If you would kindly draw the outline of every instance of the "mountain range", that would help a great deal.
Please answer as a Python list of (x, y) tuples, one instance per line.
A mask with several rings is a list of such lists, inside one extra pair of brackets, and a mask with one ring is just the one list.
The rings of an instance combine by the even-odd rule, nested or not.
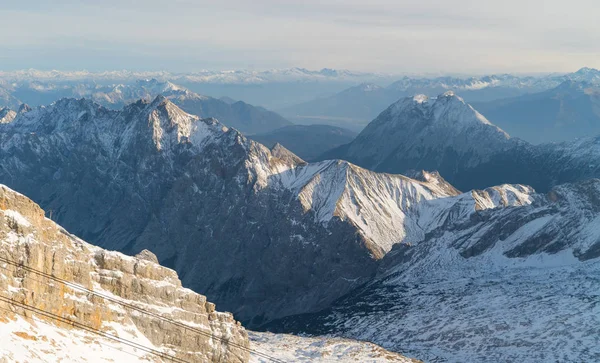
[[(389, 107), (350, 143), (331, 152), (346, 158), (308, 163), (279, 144), (268, 148), (217, 122), (186, 113), (164, 96), (133, 103), (114, 111), (88, 100), (63, 99), (47, 106), (21, 109), (10, 122), (0, 124), (0, 182), (29, 196), (48, 211), (47, 215), (79, 236), (99, 246), (134, 255), (148, 249), (163, 265), (176, 269), (183, 285), (203, 294), (249, 326), (289, 333), (306, 332), (370, 340), (394, 351), (429, 360), (496, 361), (507, 353), (511, 360), (527, 361), (576, 359), (586, 361), (598, 358), (594, 295), (594, 273), (600, 253), (598, 179), (599, 140), (593, 137), (560, 144), (532, 145), (509, 136), (453, 93), (449, 91), (433, 99), (423, 95), (401, 99)], [(578, 315), (568, 315), (571, 306)]]
[(229, 102), (195, 93), (185, 88), (167, 81), (159, 81), (155, 79), (139, 80), (126, 84), (119, 84), (101, 85), (94, 83), (84, 83), (64, 84), (35, 82), (20, 84), (12, 87), (12, 91), (9, 93), (14, 101), (6, 102), (6, 106), (23, 103), (35, 106), (46, 104), (61, 98), (85, 98), (112, 109), (119, 109), (126, 105), (141, 99), (146, 99), (150, 100), (159, 95), (165, 96), (188, 112), (203, 117), (217, 117), (227, 121), (228, 125), (248, 134), (270, 131), (285, 126), (292, 125), (289, 121), (278, 114), (260, 107), (253, 106), (241, 101)]
[[(156, 253), (160, 261), (177, 270), (186, 285), (205, 294), (244, 321), (269, 319), (322, 307), (361, 283), (373, 273), (377, 262), (391, 247), (394, 241), (409, 233), (424, 233), (402, 207), (420, 200), (455, 193), (455, 189), (442, 183), (419, 182), (400, 176), (378, 175), (339, 160), (308, 164), (279, 145), (270, 150), (211, 119), (200, 119), (184, 112), (161, 95), (150, 103), (139, 101), (119, 111), (112, 111), (86, 100), (62, 100), (52, 105), (19, 114), (11, 123), (1, 125), (2, 163), (0, 181), (29, 195), (52, 213), (55, 219), (78, 235), (102, 247), (133, 253), (148, 249)], [(391, 228), (392, 222), (406, 220), (411, 230)], [(394, 201), (381, 205), (380, 199)]]
[[(548, 114), (558, 113), (557, 106), (552, 104), (552, 100), (543, 101), (539, 100), (549, 98), (552, 89), (559, 87), (564, 83), (582, 83), (591, 85), (597, 88), (600, 84), (600, 71), (589, 68), (583, 68), (576, 72), (563, 75), (529, 76), (519, 76), (510, 74), (463, 78), (457, 77), (441, 77), (427, 78), (406, 76), (386, 87), (371, 83), (360, 84), (334, 94), (279, 109), (282, 114), (297, 123), (308, 123), (314, 120), (335, 126), (351, 128), (356, 131), (360, 131), (388, 105), (401, 98), (422, 94), (432, 96), (450, 91), (458, 93), (467, 101), (474, 104), (500, 126), (513, 121), (515, 127), (506, 127), (511, 132), (520, 130), (515, 124), (532, 123), (532, 126), (524, 125), (530, 131), (527, 136), (542, 122), (552, 123), (556, 117), (547, 118)], [(499, 109), (493, 116), (486, 111), (494, 111), (494, 107)], [(563, 111), (564, 117), (569, 116), (568, 109)], [(579, 104), (573, 104), (570, 108), (577, 108)], [(588, 115), (589, 106), (583, 108)], [(580, 121), (590, 122), (589, 117)], [(517, 102), (529, 102), (526, 106)], [(496, 120), (495, 115), (503, 116)], [(544, 109), (551, 106), (551, 111)], [(579, 115), (570, 114), (572, 118)], [(560, 100), (554, 103), (560, 104)]]

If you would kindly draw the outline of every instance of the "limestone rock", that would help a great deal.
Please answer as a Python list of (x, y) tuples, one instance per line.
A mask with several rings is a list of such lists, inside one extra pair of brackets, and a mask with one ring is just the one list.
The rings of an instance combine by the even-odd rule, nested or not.
[[(0, 292), (1, 296), (91, 327), (141, 344), (191, 362), (247, 362), (249, 358), (247, 333), (229, 313), (216, 312), (214, 304), (206, 302), (206, 297), (184, 288), (175, 271), (158, 265), (155, 256), (149, 251), (144, 251), (135, 258), (90, 245), (72, 235), (46, 217), (44, 211), (30, 199), (0, 185), (0, 259)], [(71, 325), (58, 322), (15, 305), (0, 301), (0, 326), (19, 322), (24, 317), (35, 326), (34, 320), (70, 331), (74, 329)], [(93, 291), (101, 296), (82, 291), (27, 270), (26, 266)], [(204, 334), (179, 326), (173, 321), (201, 330)], [(118, 304), (102, 296), (121, 301), (127, 305)], [(5, 260), (17, 262), (24, 267), (11, 265)], [(147, 313), (158, 315), (166, 319), (158, 318)]]

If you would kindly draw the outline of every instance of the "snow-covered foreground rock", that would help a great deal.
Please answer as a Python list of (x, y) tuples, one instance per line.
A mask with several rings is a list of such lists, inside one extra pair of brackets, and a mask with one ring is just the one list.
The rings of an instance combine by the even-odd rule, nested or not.
[(550, 361), (571, 362), (598, 361), (600, 357), (600, 309), (598, 302), (600, 263), (600, 179), (559, 186), (546, 195), (533, 194), (531, 204), (500, 209), (483, 210), (459, 222), (445, 225), (429, 233), (422, 241), (408, 245), (398, 245), (383, 259), (378, 278), (334, 303), (332, 307), (316, 314), (287, 318), (268, 327), (273, 330), (335, 335), (371, 341), (383, 347), (428, 361), (443, 362), (543, 362)]
[(157, 264), (156, 257), (147, 251), (135, 257), (131, 257), (98, 248), (78, 239), (44, 216), (44, 212), (28, 198), (0, 185), (0, 340), (0, 362), (13, 362), (87, 361), (91, 362), (156, 361), (216, 362), (247, 362), (249, 357), (247, 332), (234, 320), (232, 314), (215, 311), (215, 305), (207, 301), (205, 297), (183, 287), (175, 272)]
[[(254, 332), (249, 332), (251, 346), (273, 357), (285, 362), (302, 362), (327, 363), (332, 362), (348, 363), (352, 362), (371, 363), (417, 363), (422, 361), (413, 359), (391, 352), (371, 343), (347, 339), (327, 337), (302, 337), (291, 335)], [(269, 360), (255, 356), (251, 356), (250, 363), (269, 363)]]
[[(2, 342), (0, 346), (0, 363), (39, 363), (62, 362), (114, 363), (125, 362), (164, 362), (161, 358), (124, 344), (77, 329), (67, 329), (36, 318), (26, 319), (18, 315), (10, 318), (0, 316), (0, 338)], [(118, 332), (119, 336), (131, 341), (138, 342), (154, 349), (158, 349), (146, 339), (140, 339), (139, 332), (123, 330)], [(0, 315), (5, 315), (5, 311), (0, 311)]]

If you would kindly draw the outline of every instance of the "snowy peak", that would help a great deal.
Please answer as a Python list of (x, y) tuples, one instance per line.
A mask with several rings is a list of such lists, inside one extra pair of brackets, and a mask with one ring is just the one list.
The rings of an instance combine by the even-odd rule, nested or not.
[(425, 173), (427, 180), (416, 180), (400, 175), (375, 173), (342, 160), (331, 160), (293, 168), (279, 176), (283, 186), (293, 191), (297, 196), (305, 211), (313, 213), (316, 222), (327, 225), (335, 218), (352, 224), (365, 239), (370, 250), (375, 258), (381, 258), (396, 244), (423, 232), (417, 223), (418, 206), (425, 201), (458, 195), (459, 192), (434, 173)]
[(390, 112), (393, 119), (404, 119), (409, 117), (413, 117), (417, 114), (429, 120), (434, 124), (451, 124), (463, 126), (483, 124), (483, 125), (494, 126), (487, 119), (452, 91), (448, 91), (434, 98), (432, 98), (422, 94), (416, 95), (412, 97), (403, 98), (390, 107)]
[[(190, 115), (184, 112), (163, 96), (160, 95), (155, 98), (153, 102), (149, 104), (146, 110), (148, 114), (148, 123), (151, 128), (153, 133), (152, 137), (157, 149), (160, 151), (167, 143), (171, 145), (187, 142), (190, 138), (193, 129), (192, 124), (199, 119), (197, 116)], [(166, 137), (171, 137), (167, 141)]]
[(584, 67), (579, 70), (567, 76), (571, 79), (578, 81), (587, 81), (589, 82), (600, 81), (600, 70), (594, 68)]

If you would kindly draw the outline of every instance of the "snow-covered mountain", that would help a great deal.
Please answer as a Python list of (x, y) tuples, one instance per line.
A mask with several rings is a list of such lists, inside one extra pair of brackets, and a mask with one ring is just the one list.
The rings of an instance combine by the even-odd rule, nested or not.
[[(593, 278), (600, 253), (598, 224), (600, 181), (592, 180), (555, 187), (547, 194), (537, 194), (530, 186), (507, 184), (461, 193), (435, 172), (413, 172), (406, 176), (372, 172), (345, 161), (336, 160), (308, 163), (279, 145), (270, 149), (213, 120), (187, 114), (161, 95), (152, 101), (138, 101), (116, 112), (86, 100), (63, 99), (49, 106), (21, 110), (11, 123), (0, 124), (0, 181), (31, 196), (70, 230), (100, 246), (134, 254), (145, 249), (155, 252), (162, 264), (176, 268), (183, 283), (251, 324), (289, 332), (327, 333), (372, 341), (392, 350), (428, 360), (496, 361), (504, 355), (525, 361), (553, 360), (594, 360), (597, 343), (588, 333), (594, 329)], [(383, 113), (370, 135), (406, 142), (406, 154), (423, 152), (442, 165), (445, 160), (427, 149), (436, 145), (458, 161), (457, 178), (484, 170), (503, 155), (511, 162), (517, 151), (525, 151), (531, 176), (538, 170), (556, 170), (553, 175), (537, 175), (553, 185), (568, 179), (585, 179), (599, 169), (589, 156), (600, 155), (600, 144), (594, 139), (535, 147), (511, 138), (450, 92), (437, 98), (415, 97), (399, 101)], [(304, 354), (312, 343), (296, 342), (296, 358)], [(257, 335), (258, 345), (283, 339)], [(399, 151), (383, 142), (377, 141), (382, 150)], [(570, 316), (567, 307), (575, 306), (580, 315)], [(412, 137), (403, 135), (398, 129), (414, 133)], [(507, 171), (501, 168), (492, 178)]]
[(374, 171), (394, 173), (406, 173), (413, 169), (437, 170), (446, 179), (461, 190), (468, 190), (506, 183), (511, 183), (532, 185), (536, 190), (545, 191), (558, 184), (600, 176), (600, 145), (594, 137), (561, 144), (546, 144), (535, 146), (519, 139), (512, 138), (505, 132), (494, 125), (461, 98), (449, 91), (433, 99), (422, 95), (402, 99), (385, 110), (362, 131), (354, 141), (324, 154), (319, 159), (340, 158)]
[[(186, 285), (202, 292), (225, 309), (235, 312), (240, 319), (267, 319), (318, 309), (369, 279), (375, 271), (378, 262), (396, 243), (420, 238), (435, 226), (430, 215), (419, 208), (424, 201), (456, 195), (457, 191), (434, 173), (418, 180), (396, 175), (374, 173), (340, 160), (308, 164), (282, 147), (267, 148), (222, 125), (214, 119), (202, 119), (184, 112), (162, 95), (151, 102), (139, 101), (119, 111), (109, 110), (87, 100), (63, 99), (51, 105), (20, 113), (11, 123), (0, 125), (1, 158), (0, 181), (29, 195), (52, 213), (54, 218), (78, 235), (102, 247), (133, 253), (150, 248), (162, 262), (176, 269)], [(467, 203), (463, 215), (475, 210), (475, 202)], [(441, 224), (446, 218), (437, 217)], [(485, 205), (494, 206), (495, 200)]]
[(11, 92), (7, 89), (3, 87), (2, 83), (0, 83), (0, 107), (15, 108), (15, 109), (20, 105), (20, 101), (13, 96)]
[[(447, 362), (465, 361), (482, 362), (514, 361), (525, 362), (556, 361), (596, 361), (599, 357), (597, 294), (600, 250), (600, 180), (595, 179), (577, 183), (562, 185), (545, 194), (525, 193), (529, 202), (507, 208), (481, 210), (466, 218), (444, 224), (410, 244), (398, 244), (382, 259), (377, 278), (335, 302), (331, 307), (319, 313), (287, 318), (267, 326), (272, 331), (292, 331), (299, 333), (336, 335), (372, 341), (386, 348), (418, 356), (426, 361)], [(430, 200), (430, 210), (436, 210), (441, 202), (452, 204), (449, 200)], [(448, 199), (461, 199), (464, 195)]]
[(474, 106), (487, 116), (490, 120), (504, 129), (512, 135), (536, 144), (547, 142), (566, 141), (581, 137), (600, 134), (600, 80), (595, 84), (587, 82), (579, 82), (568, 80), (554, 89), (538, 93), (530, 94), (508, 99), (503, 99), (485, 103), (478, 103)]

